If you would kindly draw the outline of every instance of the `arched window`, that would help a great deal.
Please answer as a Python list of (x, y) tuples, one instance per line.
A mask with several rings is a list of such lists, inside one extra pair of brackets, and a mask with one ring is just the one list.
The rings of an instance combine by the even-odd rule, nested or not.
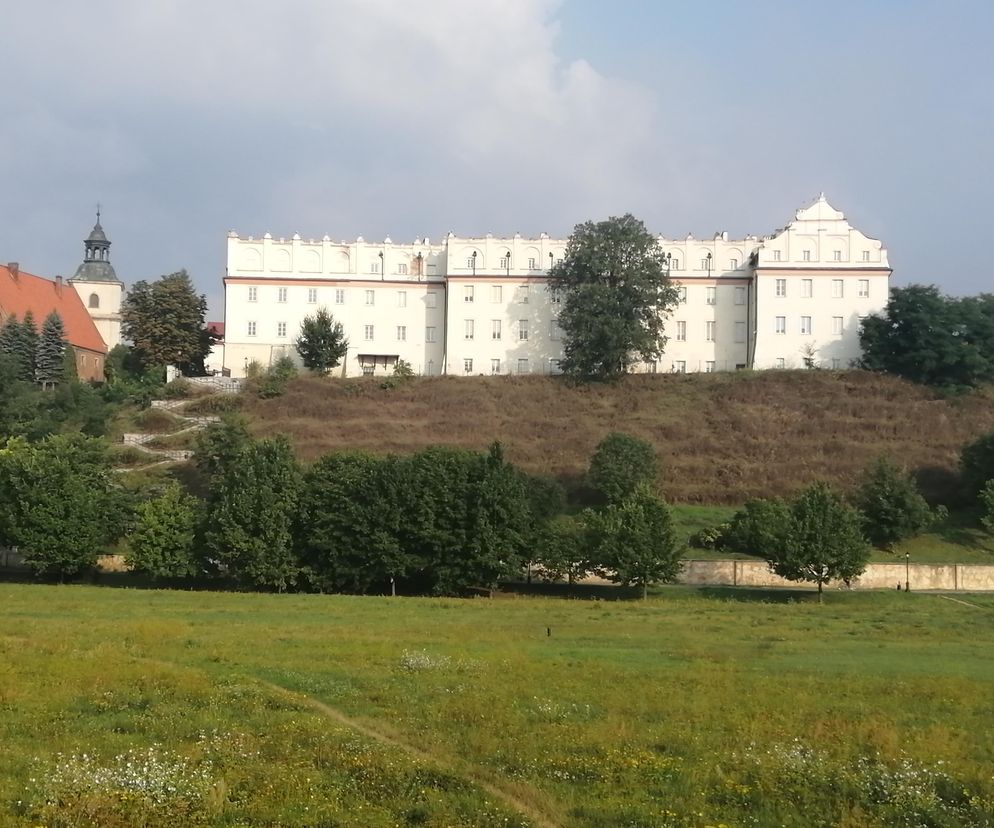
[(88, 308), (95, 309), (99, 308), (100, 304), (99, 296), (95, 293), (92, 293), (89, 298), (88, 303)]

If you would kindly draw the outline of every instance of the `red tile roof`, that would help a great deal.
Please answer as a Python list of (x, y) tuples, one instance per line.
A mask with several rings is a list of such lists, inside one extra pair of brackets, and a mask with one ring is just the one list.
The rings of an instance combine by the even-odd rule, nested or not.
[(223, 341), (225, 332), (225, 322), (219, 322), (216, 321), (212, 322), (207, 322), (206, 329), (220, 340)]
[(14, 269), (0, 264), (0, 318), (14, 314), (19, 320), (30, 310), (39, 329), (48, 315), (54, 310), (58, 312), (64, 324), (66, 339), (75, 347), (106, 354), (107, 349), (94, 323), (73, 286), (64, 282), (60, 286), (57, 282)]

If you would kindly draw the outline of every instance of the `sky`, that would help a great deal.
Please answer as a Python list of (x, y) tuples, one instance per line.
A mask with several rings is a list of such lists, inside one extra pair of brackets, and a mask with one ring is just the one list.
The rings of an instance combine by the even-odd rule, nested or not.
[(951, 295), (994, 291), (994, 278), (979, 247), (994, 226), (994, 49), (994, 4), (986, 0), (839, 0), (664, 2), (658, 0), (215, 0), (39, 0), (4, 4), (4, 79), (0, 87), (0, 257), (38, 275), (73, 275), (99, 201), (118, 277), (127, 284), (186, 268), (209, 301), (211, 318), (221, 318), (227, 231), (256, 235), (412, 240), (422, 236), (507, 234), (566, 236), (577, 222), (632, 212), (657, 234), (772, 233), (821, 192), (860, 229), (886, 244), (896, 284), (935, 283)]

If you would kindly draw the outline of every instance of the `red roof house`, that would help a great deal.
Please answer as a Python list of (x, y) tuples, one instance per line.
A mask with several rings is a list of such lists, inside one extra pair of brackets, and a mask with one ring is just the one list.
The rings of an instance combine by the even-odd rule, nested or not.
[(53, 311), (57, 312), (63, 321), (66, 338), (74, 350), (78, 375), (83, 380), (103, 381), (107, 349), (92, 319), (74, 288), (64, 283), (61, 277), (51, 280), (21, 271), (17, 263), (10, 263), (5, 266), (0, 264), (0, 323), (10, 316), (16, 316), (20, 320), (30, 310), (39, 329), (47, 316)]

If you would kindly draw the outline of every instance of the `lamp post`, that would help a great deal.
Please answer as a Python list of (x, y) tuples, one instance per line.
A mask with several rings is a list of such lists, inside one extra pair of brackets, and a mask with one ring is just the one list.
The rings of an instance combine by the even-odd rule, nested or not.
[(385, 259), (384, 252), (381, 250), (378, 254), (380, 260), (380, 264), (381, 282), (385, 279), (384, 271), (385, 265)]
[(712, 268), (712, 259), (713, 257), (711, 252), (708, 252), (706, 258), (706, 268), (708, 277), (710, 277)]
[(548, 255), (550, 262), (550, 272), (554, 265), (554, 253), (550, 251)]
[(905, 555), (906, 563), (906, 572), (905, 591), (908, 592), (910, 591), (910, 553), (906, 551)]
[(424, 257), (422, 252), (419, 251), (416, 257), (418, 264), (418, 281), (420, 282), (422, 279), (424, 266), (423, 261)]
[(505, 259), (506, 275), (509, 276), (511, 259), (511, 251), (506, 251)]
[(472, 272), (475, 277), (476, 273), (477, 251), (474, 250), (471, 255), (472, 268)]

